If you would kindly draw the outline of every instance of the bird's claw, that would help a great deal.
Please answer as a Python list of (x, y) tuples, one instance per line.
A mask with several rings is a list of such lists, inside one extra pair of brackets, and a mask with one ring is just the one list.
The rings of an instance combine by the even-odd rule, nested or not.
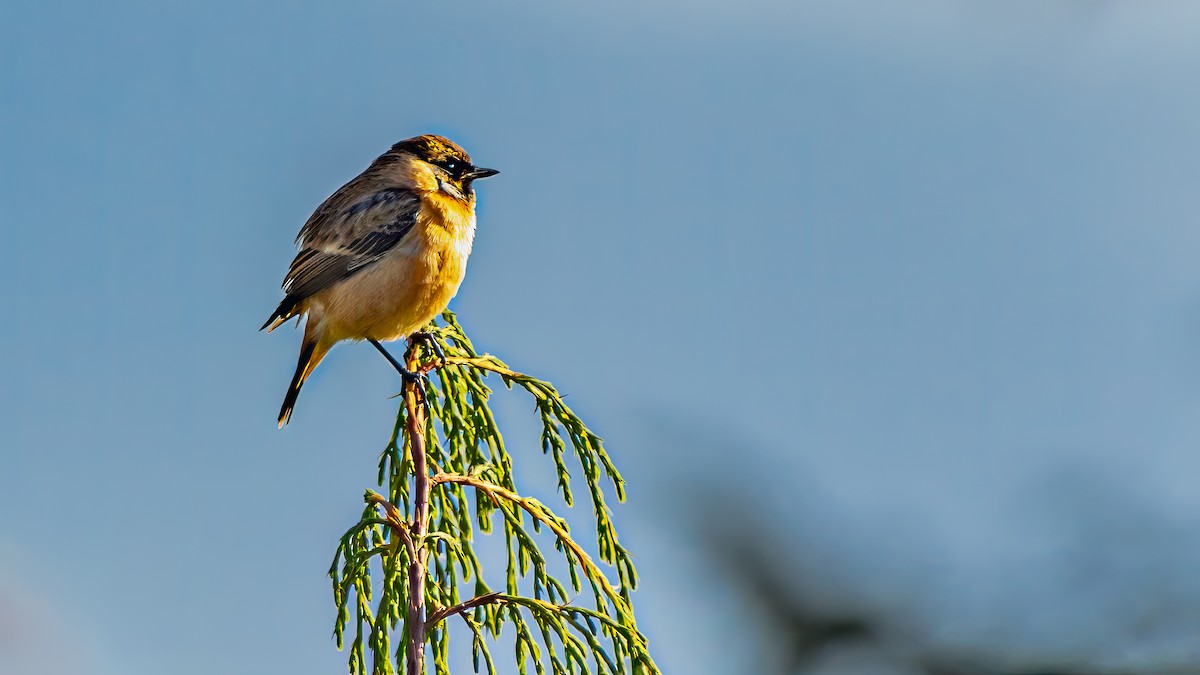
[(416, 403), (424, 409), (425, 416), (429, 417), (431, 413), (429, 397), (427, 393), (427, 385), (428, 379), (427, 374), (422, 370), (417, 372), (410, 372), (401, 377), (406, 384), (412, 384), (416, 399)]
[(423, 342), (432, 351), (438, 362), (444, 364), (446, 360), (444, 351), (440, 343), (432, 333), (427, 331), (418, 331), (409, 336), (410, 343)]
[(400, 373), (403, 381), (407, 383), (418, 384), (424, 384), (428, 379), (426, 372), (416, 372), (405, 369)]

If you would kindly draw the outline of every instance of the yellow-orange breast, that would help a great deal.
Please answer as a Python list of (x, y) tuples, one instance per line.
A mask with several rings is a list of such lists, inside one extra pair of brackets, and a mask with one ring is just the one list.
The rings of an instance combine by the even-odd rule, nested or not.
[(463, 281), (475, 231), (475, 218), (473, 210), (449, 198), (432, 195), (425, 198), (413, 229), (380, 260), (347, 279), (313, 296), (308, 303), (311, 319), (319, 321), (323, 342), (330, 343), (342, 340), (372, 339), (386, 341), (404, 338), (423, 327), (445, 309)]

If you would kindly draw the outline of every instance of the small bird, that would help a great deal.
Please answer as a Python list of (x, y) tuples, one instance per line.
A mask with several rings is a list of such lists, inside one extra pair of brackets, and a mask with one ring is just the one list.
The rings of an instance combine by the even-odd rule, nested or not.
[(422, 135), (399, 142), (322, 203), (299, 231), (296, 241), (300, 249), (283, 281), (284, 299), (262, 327), (269, 332), (293, 317), (307, 316), (298, 363), (277, 419), (280, 429), (290, 420), (301, 386), (335, 343), (344, 340), (368, 340), (407, 380), (417, 378), (387, 352), (379, 342), (409, 338), (445, 309), (463, 280), (476, 229), (474, 181), (500, 173), (493, 169), (475, 167), (464, 149), (442, 136)]

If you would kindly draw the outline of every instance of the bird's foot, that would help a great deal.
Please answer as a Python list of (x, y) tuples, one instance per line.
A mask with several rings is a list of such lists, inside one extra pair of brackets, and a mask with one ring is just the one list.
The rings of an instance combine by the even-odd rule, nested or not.
[(428, 380), (426, 373), (418, 371), (418, 372), (411, 371), (406, 368), (400, 367), (399, 373), (405, 383), (409, 383), (422, 385)]
[(400, 375), (404, 383), (415, 385), (414, 388), (418, 403), (424, 407), (427, 417), (430, 412), (430, 405), (426, 391), (427, 375), (428, 369), (423, 367), (414, 371), (409, 369), (403, 364), (392, 356), (377, 340), (369, 339), (370, 343), (378, 350)]
[(417, 404), (423, 408), (426, 418), (429, 418), (431, 414), (429, 397), (426, 390), (428, 379), (425, 371), (413, 372), (409, 371), (401, 376), (405, 384), (412, 384), (415, 392)]
[(419, 331), (409, 335), (409, 344), (415, 344), (420, 342), (425, 344), (435, 356), (438, 366), (444, 365), (446, 361), (446, 356), (440, 343), (431, 332), (423, 331)]

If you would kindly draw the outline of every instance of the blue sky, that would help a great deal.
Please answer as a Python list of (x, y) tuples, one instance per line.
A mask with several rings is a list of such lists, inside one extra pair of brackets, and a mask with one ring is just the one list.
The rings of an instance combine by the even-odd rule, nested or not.
[[(297, 334), (255, 332), (277, 301), (295, 230), (322, 199), (394, 141), (423, 132), (446, 133), (503, 174), (480, 185), (479, 233), (467, 280), (453, 304), (477, 344), (556, 382), (607, 441), (633, 488), (617, 512), (646, 584), (635, 600), (661, 664), (673, 672), (733, 672), (766, 658), (752, 629), (730, 650), (725, 626), (749, 612), (695, 533), (707, 513), (760, 513), (805, 596), (894, 618), (923, 649), (1138, 668), (1196, 663), (1200, 505), (1195, 486), (1200, 421), (1200, 280), (1196, 271), (1200, 113), (1194, 7), (1186, 3), (617, 2), (591, 6), (528, 0), (508, 3), (11, 3), (0, 10), (0, 196), (6, 206), (0, 417), (0, 665), (31, 673), (86, 673), (339, 672), (344, 657), (329, 642), (332, 615), (324, 571), (390, 430), (395, 379), (368, 347), (339, 346), (306, 388), (291, 426), (279, 433), (273, 419), (296, 356)], [(754, 468), (754, 478), (729, 482), (730, 464)], [(545, 475), (530, 471), (530, 492), (550, 488)], [(519, 431), (527, 407), (505, 402)]]

